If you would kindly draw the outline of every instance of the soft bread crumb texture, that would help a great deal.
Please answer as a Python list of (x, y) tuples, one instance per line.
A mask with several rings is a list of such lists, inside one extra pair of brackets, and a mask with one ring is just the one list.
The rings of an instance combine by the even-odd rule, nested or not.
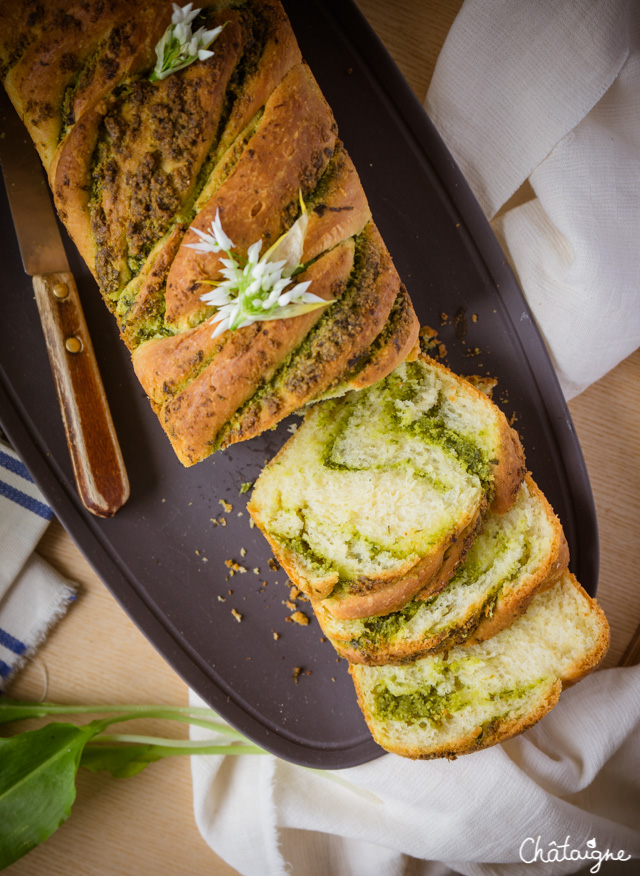
[(484, 526), (453, 578), (444, 589), (428, 600), (413, 599), (404, 608), (380, 618), (337, 619), (320, 605), (316, 608), (322, 628), (342, 655), (355, 662), (375, 663), (400, 662), (462, 642), (473, 633), (483, 618), (503, 615), (501, 627), (513, 619), (514, 606), (525, 608), (528, 597), (552, 575), (558, 573), (568, 557), (563, 550), (565, 542), (561, 527), (550, 506), (531, 478), (527, 476), (521, 487), (515, 505), (503, 515), (489, 514)]
[(403, 572), (468, 525), (493, 486), (493, 468), (500, 456), (505, 417), (484, 395), (427, 357), (400, 365), (389, 377), (366, 390), (316, 405), (293, 437), (259, 477), (248, 509), (272, 544), (302, 576), (310, 579), (334, 576), (333, 581)]
[[(502, 740), (534, 723), (556, 703), (562, 685), (577, 681), (598, 664), (606, 652), (609, 640), (608, 624), (600, 608), (584, 591), (570, 573), (565, 572), (555, 586), (535, 596), (528, 610), (510, 626), (485, 642), (466, 648), (453, 648), (445, 654), (427, 657), (402, 667), (353, 665), (351, 669), (362, 709), (376, 741), (388, 750), (412, 757), (455, 756)], [(389, 717), (399, 703), (406, 706), (402, 719)], [(380, 712), (386, 702), (387, 714)], [(413, 704), (414, 714), (408, 715)]]

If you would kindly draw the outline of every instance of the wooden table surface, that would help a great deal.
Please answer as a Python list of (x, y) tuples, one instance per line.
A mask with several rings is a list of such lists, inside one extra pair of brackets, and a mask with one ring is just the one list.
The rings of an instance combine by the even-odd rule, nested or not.
[[(13, 876), (109, 876), (117, 874), (143, 876), (202, 876), (208, 874), (227, 876), (236, 872), (216, 856), (199, 835), (193, 817), (189, 758), (174, 758), (151, 766), (137, 777), (124, 780), (81, 771), (78, 777), (78, 793), (71, 817), (51, 839), (5, 871)], [(151, 702), (179, 705), (187, 702), (186, 686), (125, 615), (57, 521), (52, 522), (37, 551), (66, 576), (81, 584), (81, 597), (9, 690), (11, 696), (66, 702), (104, 703)], [(640, 620), (640, 586), (634, 563), (629, 563), (640, 543), (640, 350), (569, 405), (583, 449), (595, 496), (601, 539), (601, 569), (598, 596), (612, 626), (612, 644), (605, 666), (616, 665)], [(424, 99), (440, 47), (461, 4), (460, 0), (358, 0), (359, 6), (380, 35), (420, 99)], [(531, 195), (524, 189), (521, 200)]]

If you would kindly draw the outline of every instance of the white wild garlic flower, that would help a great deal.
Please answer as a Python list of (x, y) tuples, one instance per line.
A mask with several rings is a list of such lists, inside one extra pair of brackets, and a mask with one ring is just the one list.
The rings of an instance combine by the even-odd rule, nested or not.
[(224, 253), (227, 257), (221, 259), (223, 280), (212, 284), (214, 288), (200, 297), (202, 301), (218, 310), (210, 320), (215, 327), (212, 337), (261, 321), (290, 318), (332, 303), (308, 291), (310, 280), (291, 287), (292, 276), (303, 267), (300, 263), (308, 219), (308, 215), (301, 198), (302, 213), (289, 230), (261, 257), (262, 240), (257, 241), (248, 248), (246, 259), (232, 253), (235, 245), (223, 230), (218, 211), (208, 233), (191, 228), (202, 239), (197, 243), (184, 245), (200, 253)]
[(208, 48), (222, 31), (224, 24), (209, 31), (202, 27), (193, 33), (190, 26), (201, 10), (192, 8), (193, 3), (188, 3), (184, 8), (172, 3), (173, 11), (171, 23), (157, 44), (155, 49), (157, 61), (154, 69), (149, 78), (152, 82), (164, 79), (171, 74), (188, 66), (196, 60), (205, 60), (215, 53)]

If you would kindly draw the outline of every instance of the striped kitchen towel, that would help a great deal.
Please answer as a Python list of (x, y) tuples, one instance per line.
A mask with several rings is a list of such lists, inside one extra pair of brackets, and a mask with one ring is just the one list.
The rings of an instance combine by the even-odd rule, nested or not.
[(51, 509), (34, 483), (26, 467), (10, 446), (0, 441), (0, 692), (12, 676), (35, 651), (46, 637), (50, 629), (65, 613), (76, 597), (76, 586), (63, 578), (35, 553), (34, 549), (53, 516)]

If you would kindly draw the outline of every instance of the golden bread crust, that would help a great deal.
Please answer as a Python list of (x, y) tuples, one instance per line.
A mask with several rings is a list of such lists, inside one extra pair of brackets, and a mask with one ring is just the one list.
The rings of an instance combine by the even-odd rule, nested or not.
[[(226, 233), (242, 254), (260, 238), (265, 250), (281, 235), (297, 212), (299, 192), (306, 196), (313, 190), (333, 154), (338, 133), (331, 111), (307, 66), (300, 64), (290, 70), (270, 97), (256, 132), (240, 157), (231, 174), (197, 216), (186, 236), (169, 273), (166, 298), (166, 321), (177, 326), (190, 326), (207, 311), (200, 299), (207, 287), (202, 287), (202, 280), (214, 281), (218, 278), (221, 256), (214, 253), (200, 253), (187, 247), (200, 239), (192, 229), (207, 232), (218, 212)], [(274, 163), (274, 153), (282, 157)]]
[[(81, 0), (52, 0), (46, 4), (7, 4), (1, 11), (0, 61), (4, 84), (37, 145), (49, 177), (59, 215), (95, 277), (108, 307), (114, 313), (152, 404), (185, 466), (228, 444), (251, 437), (347, 376), (370, 345), (377, 357), (356, 375), (356, 386), (378, 379), (411, 349), (416, 319), (408, 297), (398, 329), (376, 345), (398, 295), (399, 281), (382, 240), (376, 242), (381, 276), (363, 291), (361, 306), (371, 311), (360, 315), (351, 334), (338, 322), (332, 347), (323, 328), (317, 350), (320, 362), (297, 360), (302, 370), (284, 370), (286, 379), (298, 382), (293, 392), (285, 380), (258, 417), (249, 403), (274, 375), (269, 368), (284, 358), (269, 351), (262, 373), (256, 364), (269, 344), (292, 355), (313, 335), (324, 311), (298, 323), (284, 341), (272, 340), (281, 330), (249, 331), (229, 345), (211, 341), (202, 325), (216, 312), (200, 299), (218, 273), (219, 257), (188, 248), (199, 239), (192, 228), (208, 231), (217, 211), (240, 256), (260, 238), (265, 251), (298, 218), (300, 193), (308, 205), (309, 221), (303, 256), (308, 275), (315, 270), (313, 263), (346, 242), (377, 235), (358, 175), (338, 137), (334, 117), (302, 57), (280, 0), (251, 0), (237, 8), (223, 0), (205, 0), (196, 25), (226, 25), (213, 46), (214, 55), (156, 82), (149, 81), (157, 43), (172, 19), (170, 4), (157, 0), (142, 4), (126, 0), (91, 5)], [(226, 355), (236, 348), (244, 353), (232, 357), (238, 370), (235, 388), (218, 407), (218, 385), (232, 383)], [(212, 413), (217, 427), (226, 427), (223, 443), (206, 423), (191, 423)], [(252, 357), (245, 352), (249, 338), (256, 336), (262, 352)], [(235, 400), (248, 414), (236, 416)], [(347, 283), (357, 284), (353, 267)]]
[(73, 127), (53, 155), (49, 172), (49, 180), (53, 193), (55, 206), (71, 237), (83, 258), (97, 279), (96, 262), (98, 247), (91, 230), (91, 223), (89, 211), (91, 163), (93, 154), (97, 144), (99, 128), (104, 115), (105, 107), (100, 106), (95, 109), (87, 112)]
[[(262, 381), (269, 380), (286, 357), (305, 338), (312, 326), (323, 316), (320, 308), (290, 319), (257, 323), (227, 334), (226, 342), (220, 346), (210, 363), (181, 391), (166, 401), (161, 409), (161, 421), (172, 441), (175, 450), (183, 464), (190, 465), (209, 455), (221, 429), (244, 402), (251, 398)], [(349, 240), (327, 253), (315, 262), (300, 276), (301, 280), (311, 279), (316, 294), (327, 300), (340, 297), (344, 292), (353, 263), (353, 243)], [(139, 377), (144, 386), (144, 375), (138, 371)], [(206, 345), (212, 345), (212, 340), (205, 340)]]
[[(341, 385), (342, 390), (360, 390), (385, 378), (403, 361), (417, 358), (412, 354), (417, 348), (420, 325), (405, 287), (401, 285), (389, 319), (390, 332), (381, 337), (379, 345), (377, 338), (369, 351), (365, 352), (366, 362), (352, 377), (348, 377)], [(397, 317), (392, 311), (397, 310)]]
[[(83, 111), (102, 97), (134, 67), (142, 54), (149, 63), (153, 56), (153, 47), (166, 27), (171, 11), (157, 0), (141, 7), (130, 0), (116, 0), (108, 4), (70, 3), (63, 0), (52, 0), (29, 10), (28, 4), (14, 4), (23, 7), (25, 16), (22, 21), (14, 23), (11, 33), (18, 42), (21, 35), (27, 35), (27, 45), (21, 53), (18, 46), (6, 48), (8, 70), (5, 77), (5, 87), (22, 118), (41, 156), (44, 166), (48, 169), (61, 132), (75, 122)], [(84, 67), (89, 63), (90, 70), (87, 74)]]
[(373, 222), (368, 222), (359, 238), (360, 251), (357, 257), (361, 263), (357, 286), (327, 313), (327, 330), (310, 335), (309, 342), (294, 359), (279, 380), (246, 405), (229, 424), (222, 436), (221, 446), (225, 447), (237, 441), (254, 437), (324, 393), (340, 375), (344, 373), (372, 343), (386, 321), (400, 286), (400, 281), (389, 255)]
[(337, 141), (335, 152), (330, 165), (330, 178), (310, 212), (308, 226), (304, 241), (302, 260), (305, 264), (344, 240), (360, 234), (371, 218), (370, 209), (356, 170), (348, 154), (341, 143)]

